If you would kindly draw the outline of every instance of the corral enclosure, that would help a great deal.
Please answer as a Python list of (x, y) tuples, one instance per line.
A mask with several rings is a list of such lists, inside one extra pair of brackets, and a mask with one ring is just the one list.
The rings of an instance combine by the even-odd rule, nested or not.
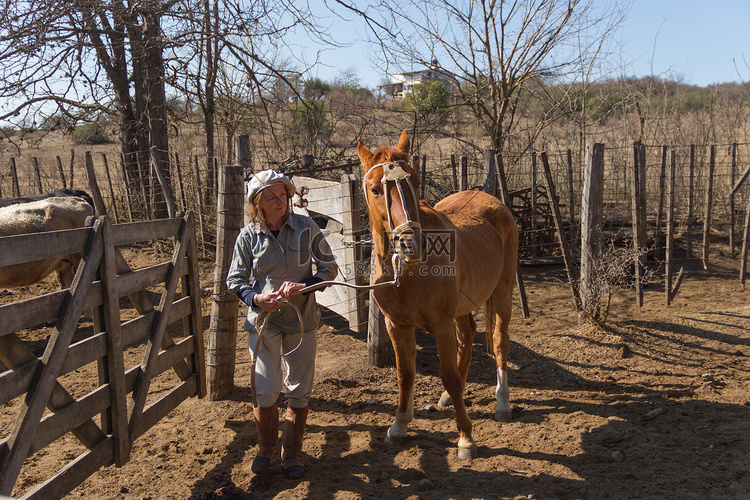
[[(647, 288), (644, 308), (633, 307), (634, 298), (627, 290), (614, 297), (612, 319), (607, 329), (580, 328), (559, 265), (523, 267), (532, 316), (523, 320), (517, 307), (511, 325), (511, 403), (517, 419), (502, 426), (492, 420), (493, 364), (485, 352), (482, 335), (477, 336), (467, 395), (481, 457), (470, 465), (457, 459), (451, 445), (456, 436), (451, 410), (429, 411), (441, 392), (435, 346), (427, 335), (419, 334), (417, 420), (403, 449), (388, 450), (381, 441), (395, 406), (395, 374), (391, 368), (378, 369), (368, 365), (364, 336), (330, 311), (325, 311), (311, 421), (304, 452), (312, 470), (304, 482), (290, 490), (281, 473), (266, 479), (252, 477), (249, 468), (256, 441), (250, 419), (246, 338), (238, 342), (237, 391), (227, 402), (187, 401), (135, 444), (131, 463), (121, 469), (107, 468), (95, 474), (72, 494), (92, 498), (222, 498), (215, 490), (234, 482), (237, 496), (261, 494), (289, 498), (321, 495), (348, 498), (391, 492), (398, 496), (423, 495), (419, 481), (427, 478), (437, 487), (430, 493), (443, 498), (512, 498), (533, 493), (538, 498), (601, 498), (604, 491), (613, 499), (677, 495), (684, 498), (741, 497), (750, 491), (748, 472), (748, 370), (750, 311), (737, 279), (741, 221), (730, 240), (731, 220), (743, 221), (750, 185), (739, 188), (732, 211), (728, 195), (748, 161), (747, 145), (714, 147), (714, 202), (710, 232), (712, 257), (707, 271), (687, 252), (687, 229), (692, 226), (694, 245), (701, 241), (711, 148), (694, 148), (693, 225), (689, 225), (690, 146), (675, 148), (677, 167), (678, 257), (689, 272), (673, 307), (663, 307), (660, 276)], [(604, 220), (610, 236), (619, 243), (630, 239), (632, 146), (605, 148)], [(582, 171), (577, 152), (549, 153), (557, 190), (571, 229), (580, 217)], [(451, 157), (425, 157), (424, 197), (436, 200), (460, 186), (461, 154)], [(664, 159), (668, 162), (670, 147), (646, 147), (646, 160), (650, 248), (655, 244)], [(535, 180), (532, 153), (504, 158), (510, 188), (525, 205), (540, 199), (529, 194), (544, 188), (541, 175)], [(530, 217), (545, 218), (538, 206), (529, 217), (524, 258), (529, 265), (559, 253), (548, 227)], [(66, 453), (66, 442), (26, 464), (24, 489), (34, 486), (34, 470), (52, 470), (52, 455)], [(485, 158), (466, 158), (467, 187), (483, 187), (487, 179)], [(210, 257), (212, 217), (210, 202), (204, 208), (201, 246)], [(199, 207), (187, 167), (180, 208)], [(43, 179), (59, 179), (55, 165), (38, 159)], [(112, 183), (115, 202), (122, 204), (124, 183), (115, 176)], [(94, 161), (103, 196), (108, 199), (102, 163)], [(25, 168), (27, 192), (34, 192), (34, 168)], [(142, 248), (130, 255), (142, 260), (154, 250)], [(77, 171), (75, 187), (85, 187), (82, 171)], [(35, 329), (39, 341), (49, 334), (46, 329)], [(0, 184), (4, 196), (8, 190), (6, 174)], [(45, 288), (17, 292), (23, 297)], [(121, 204), (117, 218), (128, 220)], [(726, 298), (717, 308), (716, 297)], [(203, 193), (213, 188), (202, 183)]]
[[(19, 483), (23, 486), (27, 459), (45, 455), (51, 443), (59, 444), (59, 439), (74, 436), (80, 443), (67, 443), (65, 455), (57, 458), (55, 473), (41, 476), (23, 497), (30, 498), (55, 498), (67, 494), (100, 467), (112, 463), (121, 466), (129, 460), (133, 442), (186, 398), (205, 395), (205, 367), (197, 256), (193, 216), (189, 213), (184, 218), (113, 226), (105, 216), (94, 221), (92, 227), (3, 237), (0, 266), (8, 266), (81, 251), (83, 258), (70, 288), (33, 297), (23, 296), (0, 306), (0, 358), (6, 367), (0, 374), (4, 437), (0, 445), (0, 492), (10, 494)], [(132, 270), (119, 249), (145, 242), (149, 245), (169, 237), (175, 238), (171, 261)], [(94, 325), (78, 322), (84, 309), (90, 311)], [(173, 368), (177, 378), (163, 374)], [(120, 303), (125, 297), (131, 304)], [(132, 362), (140, 356), (140, 363)]]
[[(368, 363), (365, 335), (351, 330), (328, 314), (320, 334), (316, 381), (303, 456), (310, 472), (299, 484), (287, 481), (277, 460), (267, 478), (254, 477), (249, 467), (258, 445), (251, 414), (247, 336), (238, 336), (235, 393), (225, 401), (187, 400), (134, 442), (130, 462), (120, 469), (108, 465), (90, 477), (66, 498), (118, 499), (315, 498), (529, 498), (743, 498), (750, 489), (748, 470), (750, 419), (750, 376), (748, 372), (750, 308), (736, 281), (732, 262), (721, 256), (707, 273), (694, 261), (678, 300), (669, 308), (662, 305), (659, 282), (646, 289), (644, 308), (637, 308), (630, 293), (614, 297), (611, 325), (605, 330), (578, 327), (559, 266), (524, 267), (531, 312), (529, 319), (522, 319), (516, 299), (511, 327), (510, 375), (513, 422), (501, 425), (494, 421), (494, 360), (487, 354), (483, 335), (477, 335), (466, 393), (480, 456), (471, 463), (458, 460), (455, 451), (456, 432), (452, 409), (433, 409), (442, 390), (434, 342), (427, 334), (418, 334), (415, 418), (404, 446), (389, 449), (382, 441), (396, 405), (396, 377), (394, 368), (375, 368)], [(21, 496), (77, 447), (70, 435), (28, 461), (13, 496)], [(135, 269), (163, 259), (162, 249), (143, 247), (124, 253)], [(3, 301), (34, 295), (55, 286), (52, 281), (2, 297)], [(37, 347), (45, 339), (49, 329), (39, 328), (23, 333)], [(82, 390), (88, 382), (81, 372), (65, 383), (70, 390)], [(204, 321), (210, 306), (210, 298), (202, 298)], [(2, 429), (6, 429), (7, 408), (2, 409)], [(126, 360), (139, 360), (136, 346)], [(420, 485), (426, 478), (435, 489)], [(210, 276), (210, 266), (201, 274)]]

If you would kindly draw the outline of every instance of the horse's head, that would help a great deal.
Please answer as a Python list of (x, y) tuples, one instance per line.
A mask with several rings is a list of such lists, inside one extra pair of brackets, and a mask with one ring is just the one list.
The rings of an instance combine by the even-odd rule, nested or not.
[(373, 235), (388, 234), (395, 251), (404, 264), (418, 263), (422, 258), (423, 249), (419, 208), (419, 200), (416, 193), (419, 185), (419, 177), (411, 167), (409, 161), (410, 142), (405, 129), (401, 134), (396, 148), (383, 146), (373, 154), (359, 139), (357, 150), (364, 172), (363, 183), (364, 196), (367, 202)]

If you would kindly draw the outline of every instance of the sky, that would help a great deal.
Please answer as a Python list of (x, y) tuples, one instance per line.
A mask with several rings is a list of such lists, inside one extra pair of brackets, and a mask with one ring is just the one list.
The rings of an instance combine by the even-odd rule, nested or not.
[[(627, 17), (613, 38), (618, 51), (613, 57), (620, 58), (616, 65), (620, 72), (612, 77), (629, 76), (640, 77), (654, 75), (700, 86), (707, 86), (716, 83), (750, 81), (750, 0), (632, 0), (632, 6)], [(361, 39), (362, 26), (357, 21), (337, 22), (334, 27), (338, 39), (352, 41), (351, 47), (338, 48), (324, 52), (321, 58), (322, 64), (313, 75), (329, 82), (337, 79), (344, 70), (355, 68), (361, 86), (373, 89), (384, 82), (384, 70), (372, 66), (364, 56), (363, 46), (355, 41)]]

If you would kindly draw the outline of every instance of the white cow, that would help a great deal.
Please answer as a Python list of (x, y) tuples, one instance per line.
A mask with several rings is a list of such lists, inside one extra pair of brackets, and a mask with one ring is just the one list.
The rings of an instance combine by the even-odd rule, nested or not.
[[(87, 217), (94, 215), (94, 207), (83, 198), (68, 196), (63, 197), (53, 197), (42, 200), (12, 205), (0, 208), (0, 237), (4, 236), (79, 228), (84, 226)], [(82, 253), (78, 253), (45, 259), (32, 262), (0, 267), (0, 288), (7, 288), (25, 286), (38, 282), (54, 271), (57, 276), (61, 289), (69, 288), (73, 280), (77, 266), (82, 257)]]

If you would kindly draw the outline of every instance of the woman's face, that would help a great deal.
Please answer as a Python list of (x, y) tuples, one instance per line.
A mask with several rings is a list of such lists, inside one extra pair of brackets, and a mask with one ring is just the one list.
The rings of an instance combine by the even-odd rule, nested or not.
[(275, 222), (281, 219), (286, 213), (288, 205), (286, 189), (283, 184), (274, 184), (262, 190), (259, 203), (259, 207), (262, 211), (269, 222)]

